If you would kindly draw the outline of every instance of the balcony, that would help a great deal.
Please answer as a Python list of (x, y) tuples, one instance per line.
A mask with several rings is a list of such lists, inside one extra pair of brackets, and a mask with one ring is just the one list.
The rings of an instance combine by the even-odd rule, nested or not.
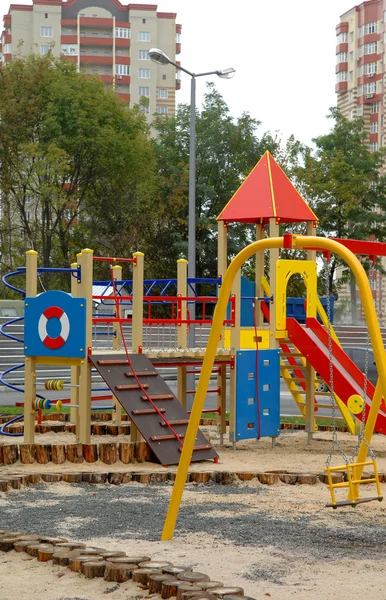
[(111, 37), (104, 37), (80, 36), (80, 44), (82, 45), (95, 46), (95, 45), (112, 47), (113, 45), (113, 38)]
[(130, 102), (130, 94), (128, 93), (119, 93), (117, 94), (119, 98), (128, 103)]
[(181, 52), (181, 43), (176, 43), (176, 47), (175, 52), (176, 54), (180, 54)]
[(128, 65), (132, 64), (131, 63), (130, 57), (118, 56), (116, 56), (116, 61), (115, 59), (116, 64)]
[(348, 88), (348, 83), (346, 82), (340, 82), (335, 85), (335, 92), (338, 93), (346, 92)]
[(349, 27), (349, 23), (347, 22), (340, 22), (336, 27), (336, 35), (337, 35), (341, 33), (348, 33)]
[(108, 27), (112, 29), (113, 25), (113, 19), (111, 18), (106, 18), (84, 17), (80, 17), (79, 22), (80, 20), (80, 26), (89, 27), (94, 27), (92, 28), (100, 27), (104, 28)]
[(336, 54), (340, 53), (341, 52), (348, 52), (348, 43), (346, 42), (344, 43), (338, 44), (336, 47)]
[(4, 27), (11, 27), (11, 15), (5, 15), (3, 18)]
[(119, 81), (122, 85), (126, 84), (129, 85), (131, 81), (131, 77), (128, 75), (116, 75), (115, 77), (116, 81)]
[(12, 41), (12, 36), (10, 34), (4, 33), (2, 41), (3, 44), (10, 44)]
[(131, 40), (128, 38), (117, 38), (119, 37), (115, 38), (115, 43), (116, 47), (123, 47), (127, 48), (130, 47)]
[(177, 90), (181, 89), (181, 79), (176, 79), (175, 84), (175, 89)]
[(61, 35), (61, 44), (77, 44), (78, 42), (78, 40), (77, 35)]
[(83, 64), (103, 64), (112, 65), (113, 63), (113, 57), (111, 56), (95, 55), (80, 55), (80, 63)]
[(344, 71), (348, 71), (348, 62), (340, 62), (342, 63), (338, 63), (336, 66), (335, 72), (338, 73)]

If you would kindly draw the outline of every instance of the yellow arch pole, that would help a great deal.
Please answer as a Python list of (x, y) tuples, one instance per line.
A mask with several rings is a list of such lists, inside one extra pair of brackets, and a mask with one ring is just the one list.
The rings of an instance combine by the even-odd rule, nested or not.
[(204, 407), (206, 392), (209, 385), (211, 372), (217, 351), (220, 336), (233, 281), (238, 271), (246, 260), (258, 252), (273, 248), (281, 248), (283, 244), (283, 237), (260, 240), (251, 244), (242, 250), (232, 261), (227, 269), (223, 278), (218, 299), (215, 310), (209, 338), (190, 418), (174, 485), (161, 539), (164, 541), (172, 538), (177, 518), (187, 474), (199, 425), (200, 418)]
[[(244, 248), (231, 262), (224, 276), (218, 300), (214, 314), (213, 321), (189, 423), (165, 522), (161, 540), (171, 540), (173, 535), (196, 436), (215, 357), (219, 338), (233, 281), (242, 264), (256, 253), (267, 249), (283, 247), (283, 238), (279, 237), (257, 241)], [(338, 255), (346, 262), (351, 269), (357, 281), (372, 345), (377, 368), (379, 375), (379, 393), (374, 395), (365, 430), (365, 439), (370, 443), (381, 402), (382, 396), (386, 396), (386, 356), (383, 349), (382, 338), (366, 274), (361, 264), (354, 254), (342, 245), (335, 241), (314, 236), (292, 236), (292, 248), (322, 248)], [(367, 446), (363, 440), (358, 456), (358, 462), (364, 462), (367, 455)]]
[[(381, 405), (382, 397), (386, 398), (386, 355), (384, 349), (382, 338), (370, 287), (366, 273), (361, 264), (354, 254), (338, 242), (324, 238), (313, 237), (293, 236), (293, 247), (304, 249), (306, 247), (323, 248), (336, 254), (345, 261), (352, 271), (357, 282), (364, 311), (366, 322), (368, 328), (379, 378), (378, 381), (365, 428), (364, 439), (361, 444), (358, 454), (357, 462), (362, 464), (366, 460), (368, 448), (367, 447), (371, 440), (373, 433), (377, 416)], [(363, 466), (356, 471), (356, 477), (359, 479), (363, 471)]]

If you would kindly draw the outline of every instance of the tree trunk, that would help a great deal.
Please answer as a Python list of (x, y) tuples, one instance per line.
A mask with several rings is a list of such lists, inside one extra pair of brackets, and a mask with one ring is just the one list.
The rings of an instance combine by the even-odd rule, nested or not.
[(51, 459), (51, 445), (49, 444), (36, 444), (35, 448), (36, 454), (36, 461), (40, 464), (47, 464)]
[(3, 456), (4, 464), (8, 465), (10, 464), (14, 464), (18, 459), (18, 446), (15, 444), (8, 444), (3, 446)]
[(66, 456), (65, 445), (63, 444), (60, 444), (56, 445), (52, 445), (51, 448), (51, 458), (53, 463), (57, 464), (61, 464), (65, 462), (66, 460)]
[(133, 451), (135, 446), (131, 443), (125, 442), (121, 442), (123, 443), (119, 443), (119, 460), (125, 464), (134, 463), (134, 455)]
[(83, 461), (83, 453), (82, 446), (81, 442), (76, 444), (70, 444), (66, 446), (66, 448), (67, 460), (73, 463), (82, 463)]
[(104, 561), (96, 562), (98, 561), (85, 561), (81, 566), (81, 572), (87, 577), (91, 579), (97, 577), (104, 577), (106, 566), (106, 562)]
[(85, 461), (89, 463), (97, 462), (98, 458), (98, 448), (97, 444), (83, 444), (83, 456)]
[(117, 459), (117, 443), (99, 443), (99, 457), (102, 462), (106, 464), (112, 464), (116, 463)]

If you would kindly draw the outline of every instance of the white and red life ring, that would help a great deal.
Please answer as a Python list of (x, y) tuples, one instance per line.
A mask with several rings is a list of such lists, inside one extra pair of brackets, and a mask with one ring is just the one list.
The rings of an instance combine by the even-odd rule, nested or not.
[[(41, 341), (46, 347), (52, 350), (56, 350), (62, 347), (67, 341), (70, 331), (70, 323), (67, 315), (62, 308), (56, 306), (52, 306), (45, 309), (39, 318), (38, 327), (38, 333)], [(61, 330), (59, 335), (55, 337), (50, 337), (47, 332), (47, 323), (51, 318), (55, 318), (59, 320), (61, 325)]]

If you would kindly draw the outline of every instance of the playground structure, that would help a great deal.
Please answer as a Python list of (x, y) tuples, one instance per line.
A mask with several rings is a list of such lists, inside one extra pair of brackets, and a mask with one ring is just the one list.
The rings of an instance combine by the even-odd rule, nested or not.
[[(187, 261), (179, 260), (177, 266), (176, 295), (149, 296), (153, 283), (146, 288), (144, 277), (144, 256), (139, 251), (130, 258), (94, 257), (91, 249), (82, 250), (70, 270), (72, 277), (71, 296), (58, 292), (47, 292), (37, 295), (38, 268), (36, 251), (26, 255), (25, 369), (24, 440), (33, 443), (37, 391), (37, 366), (48, 364), (71, 367), (71, 420), (76, 423), (77, 439), (86, 445), (90, 440), (91, 392), (92, 368), (99, 370), (113, 394), (112, 407), (124, 406), (132, 421), (132, 440), (139, 439), (135, 422), (155, 453), (163, 446), (173, 445), (174, 450), (166, 453), (165, 465), (180, 461), (172, 512), (175, 517), (178, 493), (182, 493), (184, 473), (192, 459), (216, 458), (209, 444), (198, 440), (198, 425), (214, 366), (217, 378), (217, 427), (222, 439), (226, 431), (226, 371), (229, 367), (230, 387), (230, 414), (229, 437), (235, 449), (238, 440), (266, 436), (276, 438), (279, 433), (280, 399), (279, 381), (281, 375), (306, 421), (309, 441), (316, 429), (315, 413), (322, 404), (315, 395), (320, 378), (327, 383), (351, 433), (356, 431), (355, 419), (360, 422), (362, 411), (366, 422), (365, 443), (361, 448), (349, 489), (351, 504), (358, 500), (359, 473), (363, 468), (373, 430), (385, 433), (386, 419), (384, 403), (384, 353), (369, 286), (362, 267), (351, 251), (369, 256), (386, 255), (384, 244), (351, 240), (328, 240), (314, 236), (317, 218), (270, 155), (266, 153), (218, 217), (218, 275), (217, 279), (187, 281)], [(380, 379), (375, 389), (341, 348), (317, 294), (317, 271), (316, 254), (319, 250), (328, 261), (332, 251), (345, 260), (357, 278)], [(244, 261), (255, 255), (256, 259), (255, 294), (249, 300), (254, 313), (254, 326), (247, 328), (241, 326), (240, 270)], [(295, 272), (303, 276), (307, 291), (305, 328), (286, 315), (287, 283)], [(253, 224), (256, 228), (256, 242), (242, 251), (228, 267), (227, 228), (233, 222)], [(179, 405), (167, 390), (153, 390), (150, 386), (158, 378), (153, 368), (162, 365), (177, 366)], [(147, 348), (144, 344), (144, 331), (152, 326), (175, 328), (173, 345)], [(105, 301), (105, 295), (93, 294), (93, 284), (109, 285), (113, 292), (114, 316), (93, 315), (93, 301)], [(186, 406), (187, 389), (186, 383), (187, 370), (202, 368), (191, 418), (179, 411)], [(92, 329), (101, 323), (112, 326), (113, 340), (109, 354), (92, 346)], [(207, 348), (187, 348), (187, 328), (191, 325), (211, 327)], [(219, 296), (190, 296), (187, 286), (202, 283), (215, 285)], [(93, 264), (95, 260), (107, 262), (111, 276), (108, 282), (93, 282)], [(280, 224), (307, 223), (307, 236), (279, 235)], [(284, 260), (279, 257), (280, 248), (303, 250), (306, 255), (304, 260)], [(188, 308), (190, 302), (200, 303), (200, 317), (190, 320)], [(270, 251), (269, 282), (264, 273), (264, 250)], [(122, 265), (132, 268), (132, 282), (122, 277)], [(130, 304), (132, 314), (121, 318), (126, 303)], [(180, 407), (166, 414), (169, 401)], [(119, 424), (121, 411), (115, 409), (114, 420)], [(169, 520), (164, 532), (169, 537), (172, 527)], [(208, 305), (217, 306), (212, 320)], [(120, 374), (109, 380), (113, 366)], [(156, 317), (152, 316), (157, 306), (164, 310)], [(120, 292), (124, 287), (132, 291), (127, 297)], [(129, 323), (131, 327), (131, 340), (124, 329)], [(60, 298), (71, 303), (66, 309)], [(363, 410), (356, 410), (355, 400)]]

